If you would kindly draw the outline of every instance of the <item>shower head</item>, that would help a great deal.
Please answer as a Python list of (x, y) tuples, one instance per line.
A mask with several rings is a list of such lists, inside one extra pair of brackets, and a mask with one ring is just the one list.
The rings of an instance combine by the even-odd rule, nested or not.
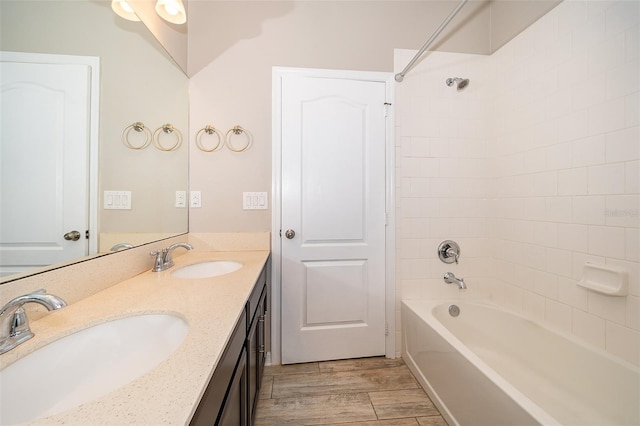
[(454, 78), (448, 78), (446, 81), (447, 86), (452, 87), (455, 83), (457, 91), (463, 90), (469, 83), (469, 79), (464, 79), (456, 77)]

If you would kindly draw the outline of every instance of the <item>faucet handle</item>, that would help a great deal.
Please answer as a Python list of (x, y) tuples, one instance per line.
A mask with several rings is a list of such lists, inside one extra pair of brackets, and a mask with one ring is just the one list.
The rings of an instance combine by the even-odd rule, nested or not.
[(164, 265), (166, 253), (166, 249), (160, 249), (162, 250), (153, 251), (149, 252), (150, 256), (154, 256), (155, 257), (154, 261), (154, 265), (152, 271), (156, 272), (161, 271), (164, 269)]
[(441, 261), (448, 264), (454, 263), (458, 264), (458, 262), (460, 255), (460, 249), (459, 245), (455, 242), (451, 240), (445, 240), (440, 243), (437, 250), (438, 256)]
[(456, 251), (451, 247), (449, 247), (448, 249), (447, 247), (446, 253), (449, 257), (453, 257), (455, 261), (456, 264), (458, 264), (459, 253)]

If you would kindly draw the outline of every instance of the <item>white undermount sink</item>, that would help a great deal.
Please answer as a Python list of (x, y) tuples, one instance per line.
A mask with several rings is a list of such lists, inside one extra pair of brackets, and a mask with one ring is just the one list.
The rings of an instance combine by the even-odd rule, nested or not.
[(61, 413), (84, 403), (97, 399), (145, 374), (163, 361), (180, 346), (188, 331), (188, 324), (181, 318), (166, 314), (137, 315), (97, 325), (72, 334), (43, 347), (15, 362), (0, 372), (0, 424), (5, 425), (27, 422)]
[(232, 261), (218, 260), (216, 261), (208, 261), (185, 266), (174, 270), (171, 275), (178, 278), (198, 279), (214, 277), (224, 275), (236, 271), (242, 267), (242, 263)]

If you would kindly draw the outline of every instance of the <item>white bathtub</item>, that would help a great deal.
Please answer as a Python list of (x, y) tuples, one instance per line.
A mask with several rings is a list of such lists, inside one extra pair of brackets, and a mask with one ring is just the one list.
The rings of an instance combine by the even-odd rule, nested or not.
[[(582, 344), (568, 336), (563, 336), (529, 320), (491, 305), (462, 301), (451, 302), (439, 301), (407, 300), (402, 303), (403, 357), (450, 425), (526, 425), (533, 424), (556, 425), (640, 425), (640, 369), (597, 349)], [(453, 303), (461, 309), (458, 317), (449, 315), (449, 307)]]

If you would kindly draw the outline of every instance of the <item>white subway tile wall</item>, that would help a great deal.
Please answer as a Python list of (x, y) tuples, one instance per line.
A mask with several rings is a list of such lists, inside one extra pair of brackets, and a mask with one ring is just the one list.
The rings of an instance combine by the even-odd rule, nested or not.
[[(565, 1), (491, 56), (429, 52), (396, 88), (398, 299), (429, 298), (486, 298), (576, 336), (640, 366), (640, 42), (640, 2), (633, 0), (611, 1)], [(629, 296), (618, 298), (600, 295), (577, 286), (585, 261), (623, 266), (629, 274)], [(461, 246), (460, 264), (447, 265), (437, 260), (436, 247), (442, 239), (455, 239)], [(465, 293), (443, 282), (442, 275), (448, 270), (465, 279), (469, 289)], [(462, 92), (444, 83), (448, 77), (470, 78), (470, 84)], [(396, 50), (396, 69), (401, 70), (412, 57), (415, 51)]]

